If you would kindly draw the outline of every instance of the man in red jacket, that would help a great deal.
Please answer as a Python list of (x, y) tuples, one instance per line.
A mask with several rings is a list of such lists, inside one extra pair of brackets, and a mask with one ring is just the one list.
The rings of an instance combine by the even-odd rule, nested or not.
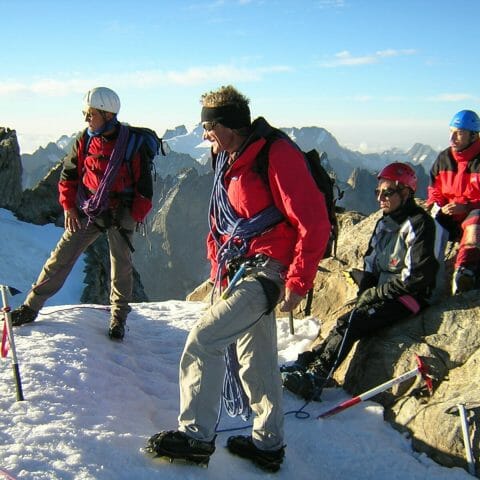
[(78, 135), (71, 152), (63, 159), (63, 167), (59, 183), (59, 201), (64, 211), (65, 232), (51, 254), (23, 305), (12, 312), (12, 325), (17, 326), (34, 321), (46, 301), (60, 289), (81, 253), (105, 231), (108, 237), (111, 265), (111, 317), (108, 335), (113, 339), (121, 340), (124, 336), (126, 319), (130, 310), (129, 303), (132, 293), (133, 279), (132, 275), (131, 240), (136, 222), (142, 222), (152, 206), (151, 200), (153, 192), (150, 166), (144, 155), (146, 145), (140, 142), (134, 145), (142, 145), (127, 158), (128, 145), (133, 134), (131, 128), (121, 124), (117, 119), (121, 101), (114, 91), (105, 87), (99, 87), (88, 91), (84, 98), (83, 114), (89, 127)]
[(440, 153), (433, 165), (430, 173), (431, 181), (428, 191), (428, 198), (427, 203), (432, 207), (432, 213), (440, 224), (448, 231), (450, 240), (460, 241), (459, 251), (455, 263), (455, 269), (452, 285), (453, 294), (473, 289), (478, 285), (480, 271), (480, 141), (479, 137), (480, 127), (480, 120), (477, 114), (470, 110), (462, 110), (454, 115), (450, 123), (450, 147)]
[(274, 129), (262, 118), (250, 121), (249, 100), (230, 85), (202, 95), (202, 119), (205, 139), (211, 141), (215, 175), (210, 211), (210, 233), (208, 237), (208, 257), (212, 263), (211, 279), (217, 292), (240, 271), (244, 273), (240, 280), (215, 301), (189, 334), (180, 363), (180, 409), (178, 430), (160, 432), (149, 439), (146, 449), (156, 455), (207, 463), (215, 448), (215, 434), (225, 366), (224, 357), (226, 351), (233, 343), (238, 358), (240, 379), (254, 415), (252, 435), (246, 436), (231, 436), (226, 447), (233, 453), (248, 459), (266, 470), (275, 471), (279, 469), (284, 457), (282, 390), (277, 354), (277, 338), (274, 308), (280, 299), (280, 310), (288, 312), (294, 309), (312, 286), (319, 262), (327, 246), (330, 228), (325, 200), (308, 169), (304, 156), (295, 144), (287, 138), (275, 138), (268, 149), (268, 167), (266, 178), (257, 169), (258, 156)]

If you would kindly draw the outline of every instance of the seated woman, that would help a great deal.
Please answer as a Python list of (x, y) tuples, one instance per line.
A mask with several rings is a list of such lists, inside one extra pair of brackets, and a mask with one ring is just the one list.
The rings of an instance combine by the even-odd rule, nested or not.
[(414, 315), (427, 306), (434, 290), (441, 252), (435, 252), (436, 240), (436, 225), (432, 217), (414, 201), (414, 195), (417, 185), (416, 173), (409, 165), (401, 163), (391, 163), (378, 174), (378, 188), (374, 191), (383, 215), (376, 225), (364, 258), (364, 273), (359, 286), (358, 296), (354, 309), (337, 319), (337, 324), (322, 343), (313, 350), (301, 353), (294, 364), (281, 367), (282, 381), (285, 388), (307, 400), (318, 400), (324, 387), (336, 369), (348, 354), (356, 340), (367, 336), (382, 328)]

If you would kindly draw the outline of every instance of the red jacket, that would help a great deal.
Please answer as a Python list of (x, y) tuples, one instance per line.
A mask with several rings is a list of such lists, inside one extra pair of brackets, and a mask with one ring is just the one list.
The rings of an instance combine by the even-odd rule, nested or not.
[[(274, 203), (286, 219), (250, 241), (247, 257), (262, 253), (279, 261), (288, 268), (286, 275), (286, 287), (300, 295), (305, 295), (312, 286), (319, 262), (322, 258), (329, 238), (330, 226), (324, 197), (316, 185), (302, 154), (286, 140), (277, 140), (270, 146), (268, 167), (269, 187), (254, 168), (257, 155), (266, 141), (263, 137), (251, 142), (224, 174), (224, 182), (230, 203), (239, 216), (249, 218)], [(207, 240), (208, 256), (212, 266), (211, 279), (215, 278), (217, 267), (216, 257), (217, 247), (210, 233)]]
[[(65, 211), (66, 210), (77, 206), (77, 192), (80, 181), (88, 191), (93, 192), (97, 190), (106, 168), (111, 154), (116, 143), (117, 133), (108, 138), (101, 136), (92, 138), (87, 152), (84, 152), (86, 138), (85, 131), (78, 135), (72, 150), (63, 160), (63, 166), (58, 187), (59, 191), (59, 201)], [(150, 170), (150, 166), (143, 162), (140, 153), (136, 152), (128, 166), (125, 161), (121, 165), (110, 191), (112, 193), (125, 193), (130, 192), (132, 200), (131, 213), (134, 220), (141, 223), (152, 207), (152, 200), (153, 190)]]

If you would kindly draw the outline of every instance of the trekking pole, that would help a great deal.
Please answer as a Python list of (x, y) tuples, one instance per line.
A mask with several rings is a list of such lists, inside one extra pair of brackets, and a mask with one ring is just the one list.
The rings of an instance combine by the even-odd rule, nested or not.
[(474, 458), (472, 452), (472, 448), (470, 440), (468, 419), (466, 413), (466, 408), (465, 404), (459, 403), (452, 408), (447, 410), (447, 413), (454, 413), (456, 409), (459, 414), (461, 425), (463, 439), (466, 455), (468, 470), (471, 475), (475, 476), (475, 465)]
[(294, 320), (293, 311), (290, 311), (289, 314), (289, 330), (291, 335), (294, 335)]
[(432, 383), (431, 379), (428, 375), (428, 369), (426, 364), (422, 361), (418, 355), (415, 355), (417, 363), (417, 367), (395, 378), (369, 390), (359, 395), (345, 401), (341, 403), (329, 410), (319, 415), (316, 419), (325, 418), (334, 415), (374, 396), (417, 375), (420, 375), (425, 381), (429, 391), (432, 392)]
[[(7, 292), (13, 295), (15, 295), (21, 292), (11, 287), (0, 285), (1, 295), (2, 295), (4, 318), (4, 327), (10, 348), (11, 351), (12, 363), (16, 388), (16, 400), (20, 402), (24, 400), (19, 368), (13, 334), (11, 316), (11, 310), (7, 303)], [(4, 349), (2, 344), (2, 355), (7, 353), (8, 349)]]

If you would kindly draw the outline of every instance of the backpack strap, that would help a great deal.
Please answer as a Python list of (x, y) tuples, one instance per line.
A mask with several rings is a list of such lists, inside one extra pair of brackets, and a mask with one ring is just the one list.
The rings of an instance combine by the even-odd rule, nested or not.
[(276, 140), (280, 139), (284, 139), (288, 141), (297, 148), (299, 147), (290, 139), (287, 134), (278, 129), (273, 128), (264, 137), (266, 141), (258, 153), (256, 158), (254, 167), (254, 171), (260, 175), (268, 187), (269, 185), (268, 172), (269, 158), (269, 154), (271, 146)]
[[(150, 163), (150, 167), (154, 172), (154, 179), (156, 179), (156, 172), (153, 160), (160, 151), (165, 156), (166, 154), (163, 145), (163, 140), (157, 136), (156, 132), (150, 129), (142, 127), (136, 127), (128, 126), (129, 134), (125, 155), (123, 162), (125, 163), (131, 178), (132, 189), (126, 189), (125, 192), (132, 192), (135, 181), (132, 165), (132, 161), (136, 153), (139, 152), (143, 160)], [(82, 153), (85, 158), (88, 154), (90, 145), (92, 138), (85, 129), (82, 136), (82, 144), (83, 142)]]

